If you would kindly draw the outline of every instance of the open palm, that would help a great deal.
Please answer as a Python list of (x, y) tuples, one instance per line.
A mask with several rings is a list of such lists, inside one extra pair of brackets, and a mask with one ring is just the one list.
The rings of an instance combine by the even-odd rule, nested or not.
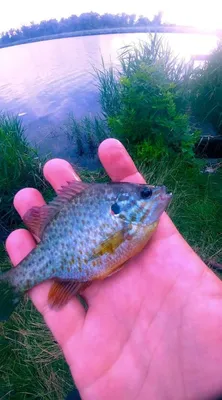
[[(45, 320), (63, 351), (83, 400), (125, 400), (147, 399), (152, 400), (171, 399), (211, 399), (222, 392), (221, 366), (222, 362), (222, 286), (218, 278), (212, 273), (187, 244), (178, 232), (168, 216), (164, 214), (161, 218), (158, 228), (150, 242), (142, 252), (127, 263), (121, 271), (104, 281), (94, 283), (83, 292), (89, 306), (87, 313), (75, 297), (62, 309), (58, 311), (48, 308), (47, 297), (51, 282), (45, 282), (29, 291), (36, 308), (43, 314)], [(113, 181), (145, 182), (121, 143), (113, 139), (108, 139), (100, 145), (99, 156), (107, 172)], [(10, 234), (6, 244), (7, 250), (14, 265), (18, 264), (32, 249), (37, 243), (28, 231), (21, 229)], [(44, 175), (56, 191), (71, 179), (79, 179), (69, 164), (65, 160), (55, 159), (48, 162), (44, 168)], [(21, 190), (15, 197), (14, 204), (22, 218), (29, 207), (43, 205), (44, 201), (40, 193), (35, 189), (28, 188)]]

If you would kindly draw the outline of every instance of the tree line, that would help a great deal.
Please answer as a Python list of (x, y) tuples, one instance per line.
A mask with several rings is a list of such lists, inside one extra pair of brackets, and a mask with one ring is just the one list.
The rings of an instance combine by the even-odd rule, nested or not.
[(63, 18), (59, 21), (55, 19), (44, 20), (38, 23), (31, 22), (30, 25), (24, 25), (18, 29), (10, 29), (9, 31), (1, 33), (0, 44), (2, 45), (6, 45), (14, 42), (45, 36), (78, 31), (95, 29), (116, 28), (139, 26), (157, 26), (161, 25), (162, 14), (159, 13), (151, 20), (141, 15), (137, 18), (135, 14), (128, 15), (124, 13), (115, 15), (107, 13), (102, 15), (94, 12), (84, 13), (78, 16), (76, 15), (72, 15), (67, 18)]

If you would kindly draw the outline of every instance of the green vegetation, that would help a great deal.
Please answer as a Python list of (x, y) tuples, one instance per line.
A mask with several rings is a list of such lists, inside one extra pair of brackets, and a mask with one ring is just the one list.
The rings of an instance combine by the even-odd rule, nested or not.
[(220, 42), (216, 50), (212, 53), (207, 61), (202, 68), (198, 68), (195, 72), (194, 70), (193, 78), (191, 82), (191, 87), (192, 91), (191, 95), (192, 107), (195, 114), (201, 121), (205, 121), (210, 122), (218, 133), (222, 135), (222, 42)]
[(192, 69), (174, 57), (170, 49), (164, 45), (163, 40), (155, 35), (147, 42), (141, 42), (139, 47), (131, 46), (124, 48), (120, 56), (121, 69), (117, 71), (112, 67), (107, 70), (103, 65), (103, 70), (97, 71), (103, 112), (111, 132), (123, 141), (126, 145), (133, 146), (149, 145), (161, 146), (164, 152), (192, 152), (192, 148), (200, 133), (191, 127), (189, 123), (189, 117), (186, 111), (188, 107), (187, 86)]
[[(206, 75), (207, 63), (199, 73), (173, 57), (169, 48), (163, 45), (162, 41), (155, 37), (148, 43), (142, 43), (138, 48), (132, 47), (122, 49), (120, 57), (121, 68), (117, 70), (113, 68), (107, 69), (103, 66), (96, 74), (102, 109), (102, 117), (88, 117), (78, 122), (72, 115), (64, 126), (72, 146), (77, 148), (77, 156), (84, 159), (89, 156), (94, 159), (99, 142), (108, 136), (115, 136), (123, 141), (148, 182), (155, 184), (165, 184), (174, 194), (169, 213), (178, 228), (191, 245), (205, 261), (210, 258), (222, 263), (221, 233), (222, 229), (222, 209), (221, 205), (222, 191), (222, 168), (213, 174), (202, 173), (205, 161), (195, 159), (194, 146), (200, 134), (193, 123), (191, 111), (201, 109), (205, 100), (205, 91), (201, 92), (201, 73)], [(7, 323), (0, 325), (0, 398), (24, 400), (29, 399), (55, 399), (62, 400), (72, 387), (72, 380), (59, 349), (44, 324), (41, 317), (34, 309), (29, 300), (25, 300)], [(42, 178), (42, 160), (34, 149), (28, 144), (23, 127), (17, 118), (2, 115), (0, 119), (0, 145), (3, 153), (0, 162), (0, 212), (1, 222), (8, 231), (20, 225), (20, 218), (11, 208), (13, 197), (17, 190), (26, 186), (33, 186), (43, 191), (46, 198), (51, 196), (51, 192)], [(83, 180), (98, 181), (109, 179), (99, 168), (95, 171), (84, 170), (80, 171)], [(0, 247), (0, 263), (2, 269), (9, 268), (9, 263), (4, 250)], [(194, 99), (195, 85), (199, 85), (199, 92), (203, 93), (202, 101)], [(214, 69), (205, 83), (219, 71)], [(218, 96), (216, 101), (221, 105), (222, 98)], [(214, 83), (211, 92), (215, 93)], [(218, 107), (218, 116), (222, 108)], [(216, 53), (211, 57), (217, 58)]]
[(17, 191), (22, 188), (28, 186), (34, 187), (42, 190), (46, 190), (46, 184), (43, 179), (42, 174), (42, 168), (44, 160), (39, 157), (36, 150), (30, 146), (26, 138), (24, 128), (19, 118), (8, 115), (2, 114), (0, 116), (0, 145), (1, 149), (0, 166), (0, 227), (6, 231), (15, 228), (20, 222), (20, 218), (12, 206), (13, 202), (13, 198)]
[(59, 348), (36, 310), (35, 310), (30, 301), (26, 301), (17, 309), (12, 318), (7, 324), (0, 326), (0, 377), (1, 381), (0, 394), (0, 399), (21, 400), (31, 399), (58, 400), (63, 400), (67, 394), (73, 387), (73, 383), (67, 366), (64, 361)]
[(147, 165), (140, 168), (148, 182), (163, 183), (173, 192), (174, 196), (168, 212), (179, 230), (190, 244), (200, 256), (203, 260), (214, 259), (222, 263), (222, 248), (221, 243), (222, 221), (222, 208), (221, 204), (222, 194), (222, 172), (221, 168), (216, 174), (209, 175), (202, 173), (203, 162), (193, 163), (180, 157), (172, 159), (168, 157), (162, 157), (159, 161), (153, 160)]
[(108, 127), (106, 121), (101, 119), (97, 117), (89, 118), (91, 117), (84, 117), (80, 122), (71, 114), (65, 126), (65, 131), (71, 144), (76, 148), (77, 156), (81, 157), (90, 155), (91, 159), (92, 158), (97, 156), (97, 150), (99, 145), (103, 140), (109, 136), (109, 132)]

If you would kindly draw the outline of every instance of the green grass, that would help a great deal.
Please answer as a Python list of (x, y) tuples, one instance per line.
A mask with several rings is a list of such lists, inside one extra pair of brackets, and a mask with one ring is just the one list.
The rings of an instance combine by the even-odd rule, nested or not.
[(1, 150), (0, 165), (0, 228), (2, 232), (11, 230), (18, 226), (20, 219), (17, 213), (12, 206), (13, 202), (13, 197), (18, 190), (27, 186), (37, 188), (45, 191), (47, 187), (42, 175), (42, 168), (44, 160), (40, 158), (37, 152), (29, 143), (26, 137), (25, 130), (19, 118), (14, 116), (7, 115), (2, 113), (0, 116), (0, 146)]
[(14, 314), (10, 321), (0, 327), (0, 379), (1, 383), (0, 392), (0, 398), (19, 400), (33, 399), (62, 400), (74, 386), (68, 368), (58, 347), (40, 316), (29, 301), (24, 301)]
[(81, 120), (77, 120), (74, 115), (70, 115), (65, 125), (65, 132), (72, 146), (76, 151), (76, 157), (85, 157), (92, 158), (97, 157), (97, 152), (98, 146), (103, 140), (109, 136), (109, 132), (106, 120), (98, 117), (91, 117), (86, 116)]
[(206, 174), (201, 172), (202, 168), (202, 163), (193, 164), (180, 158), (174, 160), (167, 158), (163, 158), (160, 162), (152, 161), (149, 167), (143, 165), (141, 168), (148, 182), (164, 184), (173, 192), (173, 199), (169, 209), (169, 213), (175, 224), (184, 237), (200, 256), (204, 261), (213, 258), (222, 263), (222, 188), (221, 184), (222, 178), (222, 170), (218, 170), (216, 174)]

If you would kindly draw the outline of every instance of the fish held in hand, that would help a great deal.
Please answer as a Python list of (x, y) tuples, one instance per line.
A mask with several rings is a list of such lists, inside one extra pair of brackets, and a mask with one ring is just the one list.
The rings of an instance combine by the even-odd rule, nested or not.
[(58, 308), (66, 304), (71, 297), (79, 293), (93, 281), (105, 279), (120, 269), (126, 261), (139, 252), (146, 244), (157, 227), (160, 216), (169, 204), (172, 195), (167, 193), (165, 186), (153, 186), (145, 184), (117, 183), (90, 184), (81, 182), (72, 182), (67, 186), (62, 188), (58, 196), (47, 205), (30, 209), (24, 217), (24, 222), (32, 233), (40, 239), (40, 243), (19, 265), (0, 276), (0, 321), (8, 318), (26, 291), (45, 280), (54, 279), (48, 298), (50, 306)]

